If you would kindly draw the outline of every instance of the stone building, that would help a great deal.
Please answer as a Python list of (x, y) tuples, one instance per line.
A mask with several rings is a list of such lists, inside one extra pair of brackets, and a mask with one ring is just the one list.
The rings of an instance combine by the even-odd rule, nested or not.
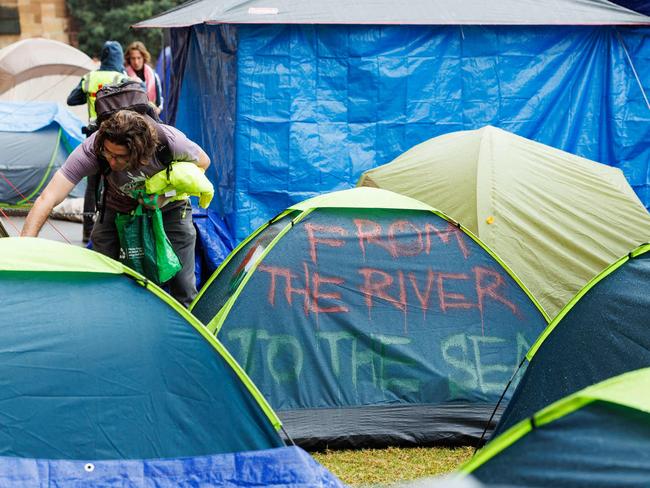
[(39, 37), (56, 40), (66, 43), (71, 43), (68, 30), (69, 23), (66, 11), (65, 0), (0, 0), (0, 49), (20, 39)]

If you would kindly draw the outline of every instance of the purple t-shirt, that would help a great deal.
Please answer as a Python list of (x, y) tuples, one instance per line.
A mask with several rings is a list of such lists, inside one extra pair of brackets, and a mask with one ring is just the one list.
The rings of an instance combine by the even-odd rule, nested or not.
[[(147, 165), (134, 170), (120, 171), (111, 171), (107, 177), (106, 204), (109, 208), (122, 212), (129, 212), (137, 207), (137, 201), (130, 196), (134, 190), (144, 189), (145, 179), (167, 168), (155, 158)], [(100, 169), (100, 163), (94, 151), (94, 144), (96, 133), (94, 133), (72, 152), (61, 168), (62, 174), (72, 183), (76, 185), (85, 177), (98, 173)], [(198, 162), (200, 148), (197, 144), (190, 140), (180, 131), (173, 127), (160, 124), (161, 129), (165, 133), (173, 161), (189, 161)]]

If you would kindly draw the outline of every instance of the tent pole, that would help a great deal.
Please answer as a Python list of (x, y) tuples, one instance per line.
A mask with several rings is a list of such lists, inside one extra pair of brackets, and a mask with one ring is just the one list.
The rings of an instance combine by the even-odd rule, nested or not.
[(521, 362), (509, 380), (500, 397), (491, 415), (485, 425), (484, 429), (480, 438), (475, 447), (474, 456), (477, 452), (482, 444), (490, 424), (492, 421), (500, 405), (512, 382), (520, 370), (526, 360), (526, 356), (525, 355)]

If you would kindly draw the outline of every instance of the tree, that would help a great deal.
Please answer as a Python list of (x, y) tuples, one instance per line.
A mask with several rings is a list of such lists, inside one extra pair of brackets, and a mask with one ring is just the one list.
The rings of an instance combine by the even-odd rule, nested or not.
[(90, 56), (99, 57), (103, 45), (106, 40), (117, 40), (125, 49), (132, 41), (139, 40), (145, 43), (155, 62), (162, 45), (162, 32), (158, 29), (131, 29), (130, 26), (181, 4), (185, 0), (140, 0), (136, 2), (132, 0), (66, 0), (67, 7), (72, 21), (71, 26), (72, 33), (76, 35), (78, 47)]

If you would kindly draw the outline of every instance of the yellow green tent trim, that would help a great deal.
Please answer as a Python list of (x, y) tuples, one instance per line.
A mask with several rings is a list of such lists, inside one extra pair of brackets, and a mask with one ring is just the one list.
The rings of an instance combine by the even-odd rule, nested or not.
[(311, 213), (315, 209), (311, 209), (303, 211), (292, 220), (276, 235), (253, 265), (236, 290), (217, 314), (207, 325), (207, 329), (211, 331), (217, 335), (219, 331), (234, 304), (255, 271), (259, 263), (261, 263), (268, 254), (289, 230), (297, 223)]
[(376, 188), (359, 187), (355, 188), (323, 194), (304, 201), (289, 207), (290, 210), (298, 210), (302, 211), (315, 208), (364, 208), (425, 210), (429, 211), (434, 210), (432, 207), (418, 200), (389, 191)]
[(630, 372), (620, 375), (584, 389), (558, 401), (541, 410), (532, 417), (520, 422), (489, 443), (470, 460), (459, 469), (460, 473), (469, 474), (510, 446), (536, 428), (549, 424), (597, 401), (611, 403), (641, 411), (650, 414), (650, 367)]
[(531, 361), (534, 356), (542, 344), (553, 331), (558, 324), (585, 294), (599, 282), (611, 274), (631, 259), (650, 251), (650, 243), (646, 243), (638, 247), (609, 266), (599, 274), (593, 278), (576, 294), (558, 314), (539, 336), (526, 355), (526, 360)]
[(551, 320), (541, 305), (506, 263), (490, 249), (475, 235), (468, 229), (441, 212), (426, 204), (414, 199), (385, 190), (374, 188), (362, 187), (324, 194), (304, 201), (290, 207), (269, 222), (261, 226), (234, 249), (203, 286), (200, 292), (189, 307), (191, 311), (210, 285), (240, 249), (261, 233), (266, 228), (292, 212), (297, 211), (301, 212), (274, 238), (232, 295), (211, 321), (206, 325), (209, 330), (217, 334), (237, 299), (257, 266), (291, 227), (318, 208), (359, 208), (413, 210), (432, 212), (463, 231), (495, 260), (499, 263), (508, 274), (520, 287), (539, 311), (547, 323)]
[(82, 248), (58, 242), (36, 238), (20, 237), (12, 237), (0, 240), (0, 271), (81, 272), (120, 274), (127, 272), (128, 268), (120, 263), (98, 253)]
[(199, 300), (204, 295), (205, 291), (232, 259), (243, 247), (256, 237), (268, 227), (282, 218), (291, 213), (291, 210), (285, 210), (266, 223), (260, 226), (245, 239), (234, 248), (203, 285), (201, 289), (190, 305), (189, 310), (191, 311)]
[(18, 206), (26, 204), (32, 205), (31, 199), (40, 192), (47, 181), (51, 173), (58, 151), (61, 140), (62, 133), (62, 129), (63, 128), (59, 127), (55, 146), (53, 150), (49, 161), (45, 171), (40, 181), (31, 193), (16, 203)]
[(96, 252), (72, 245), (37, 238), (11, 237), (0, 239), (0, 271), (49, 272), (71, 272), (117, 274), (125, 274), (156, 295), (186, 319), (212, 346), (232, 368), (235, 373), (253, 396), (276, 429), (280, 430), (282, 424), (277, 415), (246, 373), (219, 341), (204, 325), (177, 301), (148, 279), (123, 264)]

